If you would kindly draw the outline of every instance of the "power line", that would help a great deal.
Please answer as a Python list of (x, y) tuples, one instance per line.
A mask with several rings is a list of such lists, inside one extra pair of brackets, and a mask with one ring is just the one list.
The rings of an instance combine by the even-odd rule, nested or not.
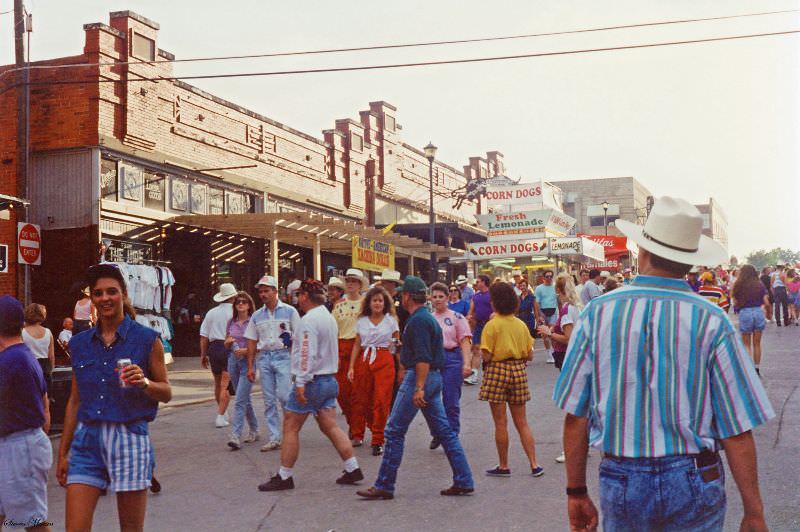
[[(795, 34), (800, 33), (800, 30), (786, 30), (788, 31), (728, 36), (700, 39), (608, 47), (511, 55), (422, 62), (328, 68), (296, 70), (218, 74), (161, 77), (143, 77), (131, 79), (97, 79), (38, 81), (28, 82), (29, 86), (87, 84), (102, 83), (148, 82), (190, 80), (199, 79), (217, 79), (295, 75), (340, 72), (379, 70), (458, 64), (464, 64), (546, 57), (653, 48), (726, 41)], [(16, 87), (23, 85), (23, 83), (16, 83), (0, 91), (0, 95)]]
[(539, 33), (451, 40), (393, 44), (312, 50), (208, 57), (201, 57), (148, 61), (144, 60), (88, 63), (80, 63), (65, 65), (34, 65), (27, 67), (11, 69), (0, 73), (0, 78), (10, 73), (24, 68), (37, 69), (53, 69), (100, 66), (105, 67), (144, 64), (157, 64), (218, 61), (261, 58), (269, 58), (308, 55), (313, 55), (394, 49), (502, 41), (554, 36), (640, 28), (734, 19), (800, 12), (800, 9), (762, 12), (689, 19), (679, 19), (664, 21), (655, 21), (640, 23)]

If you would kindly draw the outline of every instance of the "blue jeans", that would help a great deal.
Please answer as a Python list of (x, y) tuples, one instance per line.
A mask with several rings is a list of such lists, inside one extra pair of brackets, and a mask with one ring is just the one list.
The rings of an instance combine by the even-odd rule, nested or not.
[[(395, 402), (385, 429), (385, 450), (375, 485), (378, 489), (393, 493), (395, 486), (397, 474), (402, 458), (404, 446), (404, 439), (409, 426), (419, 410), (412, 401), (416, 383), (415, 369), (407, 369), (396, 396)], [(453, 485), (458, 487), (473, 488), (474, 484), (470, 468), (458, 437), (452, 430), (445, 414), (442, 399), (442, 376), (438, 370), (430, 370), (425, 383), (424, 394), (427, 405), (422, 411), (430, 431), (442, 444), (453, 472)]]
[(258, 426), (257, 418), (251, 400), (251, 394), (252, 384), (247, 378), (247, 357), (239, 358), (230, 353), (228, 363), (228, 370), (230, 377), (231, 383), (236, 392), (234, 407), (234, 413), (232, 427), (232, 437), (241, 438), (246, 417), (251, 432), (258, 432)]
[(258, 353), (256, 362), (260, 371), (260, 376), (265, 408), (265, 418), (270, 441), (280, 442), (282, 438), (282, 410), (287, 400), (291, 387), (290, 356), (289, 351), (285, 349), (273, 351), (263, 351)]
[[(603, 523), (603, 529), (616, 531), (661, 530), (722, 531), (726, 508), (726, 500), (724, 484), (724, 469), (721, 461), (708, 467), (697, 468), (693, 458), (688, 456), (673, 456), (660, 458), (629, 460), (603, 458), (600, 467), (600, 500)], [(703, 472), (712, 472), (716, 467), (720, 477), (706, 482), (702, 477)]]
[(442, 398), (445, 412), (451, 428), (457, 436), (460, 431), (460, 402), (463, 380), (462, 370), (464, 362), (460, 347), (454, 350), (445, 350), (445, 367), (441, 370), (442, 380)]

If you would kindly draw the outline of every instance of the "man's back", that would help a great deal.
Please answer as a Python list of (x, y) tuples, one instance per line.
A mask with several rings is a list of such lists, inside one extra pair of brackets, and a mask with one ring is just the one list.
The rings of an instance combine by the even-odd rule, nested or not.
[(717, 449), (717, 441), (748, 430), (775, 415), (733, 324), (721, 309), (693, 293), (683, 280), (640, 275), (629, 286), (621, 288), (587, 305), (573, 333), (568, 352), (554, 392), (554, 398), (559, 406), (578, 416), (590, 415), (590, 442), (610, 455), (636, 458), (698, 453), (705, 449)]

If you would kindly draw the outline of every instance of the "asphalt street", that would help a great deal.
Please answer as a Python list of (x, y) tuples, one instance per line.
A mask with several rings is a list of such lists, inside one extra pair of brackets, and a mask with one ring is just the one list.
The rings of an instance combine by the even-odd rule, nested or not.
[[(343, 467), (334, 450), (310, 419), (301, 434), (301, 453), (295, 469), (295, 490), (270, 494), (258, 492), (256, 486), (278, 470), (280, 452), (260, 453), (261, 442), (246, 445), (234, 453), (227, 448), (228, 429), (214, 429), (215, 406), (207, 400), (211, 391), (209, 375), (195, 369), (196, 359), (177, 362), (170, 375), (176, 390), (176, 405), (162, 409), (150, 429), (157, 453), (157, 475), (163, 486), (163, 492), (149, 497), (145, 529), (155, 531), (344, 531), (369, 530), (550, 531), (567, 529), (564, 467), (553, 461), (560, 451), (562, 413), (549, 400), (557, 370), (545, 363), (543, 352), (539, 349), (529, 371), (533, 400), (529, 403), (528, 417), (534, 432), (538, 460), (545, 469), (544, 477), (532, 478), (516, 434), (511, 430), (511, 478), (489, 478), (482, 473), (496, 464), (492, 422), (487, 404), (477, 400), (478, 386), (464, 386), (462, 402), (462, 440), (476, 480), (476, 493), (469, 497), (444, 498), (437, 492), (451, 484), (450, 468), (442, 450), (428, 451), (429, 436), (423, 417), (418, 415), (409, 431), (394, 501), (363, 501), (355, 496), (356, 488), (333, 483)], [(800, 354), (800, 327), (779, 328), (770, 323), (764, 337), (763, 379), (777, 417), (755, 431), (759, 456), (760, 483), (766, 507), (767, 521), (773, 531), (800, 530), (800, 404), (798, 358)], [(101, 498), (95, 516), (95, 531), (118, 530), (114, 495)], [(49, 492), (50, 518), (57, 530), (63, 530), (65, 490), (58, 486), (52, 473)], [(737, 530), (742, 513), (739, 494), (728, 471), (726, 530)], [(380, 458), (372, 457), (368, 445), (355, 450), (366, 479), (361, 484), (369, 487), (377, 474)], [(600, 461), (599, 451), (593, 450), (589, 462), (589, 492), (597, 502), (597, 468)], [(253, 396), (257, 412), (263, 407), (260, 395)]]

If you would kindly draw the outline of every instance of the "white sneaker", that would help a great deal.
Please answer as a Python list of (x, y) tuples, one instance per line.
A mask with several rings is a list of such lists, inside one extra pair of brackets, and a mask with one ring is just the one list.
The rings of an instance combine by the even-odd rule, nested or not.
[(221, 428), (229, 426), (229, 422), (227, 421), (223, 415), (217, 415), (216, 418), (215, 423), (215, 427), (217, 428)]
[(266, 452), (280, 449), (281, 445), (281, 443), (276, 441), (271, 441), (260, 448), (261, 452)]
[(547, 364), (554, 364), (555, 362), (555, 360), (553, 356), (551, 354), (546, 361)]
[(246, 443), (251, 443), (259, 440), (260, 438), (258, 431), (250, 431), (243, 441)]
[(563, 451), (562, 452), (559, 456), (555, 458), (555, 462), (560, 463), (564, 463), (565, 461), (565, 455)]
[(232, 450), (237, 450), (241, 449), (241, 443), (238, 437), (233, 436), (232, 435), (227, 444)]
[(478, 383), (478, 371), (475, 369), (473, 369), (471, 375), (464, 379), (464, 383), (470, 385), (477, 385)]

